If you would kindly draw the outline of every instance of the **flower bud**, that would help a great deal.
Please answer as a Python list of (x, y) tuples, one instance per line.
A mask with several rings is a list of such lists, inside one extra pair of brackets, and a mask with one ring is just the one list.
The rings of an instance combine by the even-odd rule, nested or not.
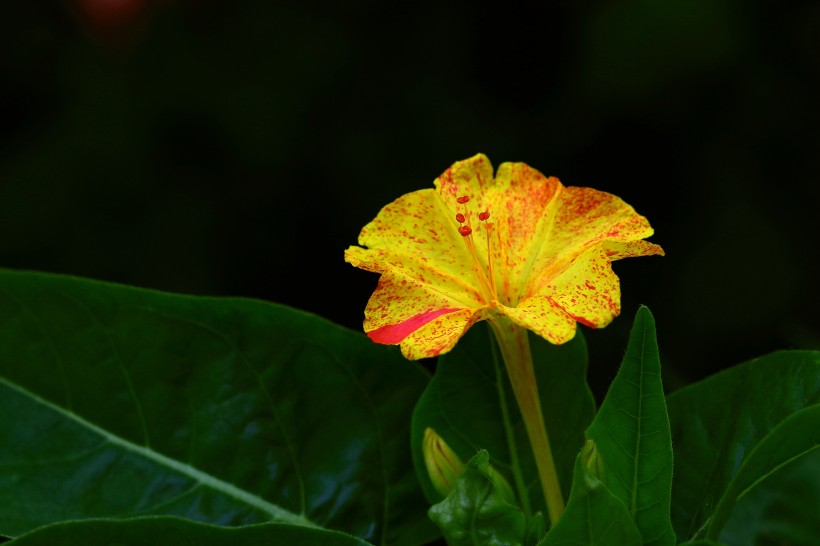
[(464, 464), (456, 454), (432, 428), (427, 428), (424, 433), (423, 446), (423, 455), (428, 474), (434, 487), (445, 498), (455, 486), (456, 481), (464, 469)]
[(581, 453), (582, 460), (585, 467), (590, 475), (601, 482), (605, 482), (605, 472), (604, 465), (596, 444), (592, 439), (588, 439), (582, 448)]

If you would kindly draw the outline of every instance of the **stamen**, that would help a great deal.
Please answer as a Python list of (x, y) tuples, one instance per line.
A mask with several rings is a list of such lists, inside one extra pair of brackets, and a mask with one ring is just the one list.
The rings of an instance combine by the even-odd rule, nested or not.
[[(473, 230), (468, 223), (470, 219), (469, 211), (455, 213), (455, 218), (461, 225), (457, 228), (459, 233), (463, 238), (471, 256), (473, 269), (475, 273), (482, 299), (488, 304), (495, 306), (498, 300), (498, 296), (495, 290), (493, 272), (491, 240), (493, 233), (492, 224), (485, 224), (485, 230), (487, 237), (487, 265), (483, 264), (477, 253), (472, 236)], [(471, 198), (467, 195), (455, 198), (457, 202), (462, 205), (468, 202)], [(486, 210), (478, 215), (480, 221), (486, 221), (491, 214)]]
[(479, 289), (484, 300), (487, 303), (494, 301), (495, 297), (492, 290), (492, 286), (486, 275), (486, 273), (477, 254), (474, 244), (472, 236), (465, 236), (464, 239), (472, 258), (472, 265), (479, 285)]
[[(497, 294), (495, 288), (495, 282), (493, 270), (493, 258), (491, 245), (492, 237), (492, 231), (493, 224), (487, 222), (485, 225), (486, 230), (487, 250), (487, 254), (488, 274), (490, 285), (490, 289), (495, 299), (497, 299)], [(489, 216), (489, 212), (486, 211), (479, 214), (479, 218), (482, 220), (486, 220)]]

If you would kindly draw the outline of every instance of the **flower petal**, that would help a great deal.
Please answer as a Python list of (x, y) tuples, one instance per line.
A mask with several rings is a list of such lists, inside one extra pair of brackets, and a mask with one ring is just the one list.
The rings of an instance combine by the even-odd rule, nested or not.
[(589, 249), (576, 259), (540, 293), (556, 304), (575, 320), (591, 328), (600, 328), (609, 324), (620, 312), (620, 288), (619, 279), (612, 269), (610, 261), (605, 251), (601, 247)]
[(493, 250), (491, 260), (498, 265), (494, 273), (496, 286), (501, 288), (499, 296), (506, 305), (515, 305), (526, 285), (524, 281), (529, 277), (541, 247), (546, 239), (558, 201), (558, 197), (564, 189), (557, 177), (548, 177), (523, 163), (504, 163), (499, 167), (496, 177), (496, 186), (488, 191), (489, 208), (495, 216), (494, 226), (496, 233), (491, 245)]
[(536, 294), (523, 300), (515, 309), (504, 308), (503, 312), (517, 323), (532, 330), (552, 343), (561, 344), (571, 339), (575, 332), (575, 323), (579, 322), (593, 328), (600, 328), (609, 324), (620, 312), (620, 294), (619, 279), (613, 271), (607, 253), (600, 247), (593, 247), (574, 260), (567, 269), (545, 286)]
[(404, 321), (397, 324), (390, 324), (366, 332), (368, 336), (375, 342), (383, 344), (398, 344), (415, 331), (442, 315), (451, 313), (460, 310), (449, 308), (444, 308), (415, 315)]
[(451, 313), (445, 314), (428, 323), (411, 334), (401, 342), (401, 352), (407, 358), (413, 360), (438, 356), (451, 350), (457, 342), (475, 322), (486, 318), (486, 311), (482, 309), (463, 309)]
[(429, 189), (406, 194), (383, 208), (374, 220), (363, 228), (359, 237), (359, 244), (369, 248), (351, 247), (345, 251), (345, 260), (357, 267), (380, 273), (390, 273), (400, 277), (403, 281), (429, 285), (431, 290), (440, 293), (453, 302), (459, 302), (455, 307), (474, 306), (478, 304), (479, 295), (474, 282), (475, 277), (468, 252), (457, 230), (457, 223), (453, 215), (449, 217), (435, 190)]
[(449, 350), (473, 323), (500, 313), (556, 344), (573, 338), (577, 321), (591, 327), (605, 327), (620, 311), (619, 279), (611, 269), (611, 260), (663, 253), (662, 247), (642, 240), (654, 233), (647, 220), (617, 196), (589, 188), (564, 187), (557, 178), (547, 177), (523, 163), (502, 163), (494, 179), (492, 165), (482, 153), (454, 164), (435, 180), (435, 189), (415, 191), (388, 204), (361, 232), (358, 245), (346, 249), (345, 260), (357, 267), (382, 274), (365, 311), (364, 329), (375, 342), (401, 345), (404, 356), (413, 359), (435, 356)]
[(535, 296), (526, 300), (516, 307), (501, 307), (500, 311), (511, 319), (517, 324), (532, 331), (553, 344), (562, 344), (572, 339), (576, 331), (576, 321), (554, 302), (548, 298)]
[[(469, 319), (481, 311), (479, 306), (467, 306), (438, 291), (436, 286), (419, 283), (399, 274), (389, 272), (381, 275), (377, 288), (371, 296), (365, 309), (364, 330), (373, 341), (385, 344), (402, 344), (405, 354), (413, 348), (416, 359), (428, 356), (436, 350), (440, 352), (447, 347), (451, 347), (463, 333)], [(456, 336), (451, 339), (447, 336)]]
[(652, 255), (665, 255), (664, 250), (658, 245), (642, 240), (624, 242), (614, 241), (605, 241), (602, 246), (606, 253), (610, 261), (631, 257), (636, 257)]
[(436, 179), (434, 183), (442, 200), (450, 209), (455, 214), (458, 198), (464, 196), (480, 201), (486, 193), (495, 183), (493, 177), (493, 168), (488, 158), (483, 154), (477, 154), (471, 158), (455, 163)]
[(606, 244), (607, 248), (614, 251), (614, 259), (635, 255), (662, 254), (662, 248), (650, 243), (629, 244), (654, 234), (648, 220), (617, 196), (590, 188), (578, 187), (566, 187), (560, 194), (549, 224), (550, 228), (543, 238), (543, 244), (533, 264), (531, 277), (526, 280), (527, 287), (523, 294), (525, 298), (538, 292), (588, 249)]

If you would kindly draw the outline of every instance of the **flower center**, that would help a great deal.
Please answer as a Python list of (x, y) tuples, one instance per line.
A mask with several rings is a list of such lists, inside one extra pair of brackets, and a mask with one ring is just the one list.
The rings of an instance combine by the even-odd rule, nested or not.
[[(478, 214), (478, 219), (485, 232), (486, 246), (486, 261), (481, 259), (477, 251), (471, 225), (471, 213), (467, 207), (463, 207), (463, 211), (458, 211), (455, 217), (459, 224), (458, 231), (462, 236), (470, 256), (478, 287), (482, 297), (487, 305), (494, 307), (498, 304), (498, 297), (495, 285), (492, 255), (492, 238), (494, 224), (488, 222), (490, 215), (488, 208)], [(465, 195), (457, 198), (457, 204), (464, 206), (470, 201), (470, 197)]]

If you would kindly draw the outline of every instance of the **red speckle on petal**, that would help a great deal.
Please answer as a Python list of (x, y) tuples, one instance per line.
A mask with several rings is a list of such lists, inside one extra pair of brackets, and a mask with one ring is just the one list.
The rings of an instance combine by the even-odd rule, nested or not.
[(438, 356), (441, 352), (443, 348), (444, 347), (440, 345), (440, 346), (431, 347), (425, 350), (425, 353), (426, 357), (430, 358)]

